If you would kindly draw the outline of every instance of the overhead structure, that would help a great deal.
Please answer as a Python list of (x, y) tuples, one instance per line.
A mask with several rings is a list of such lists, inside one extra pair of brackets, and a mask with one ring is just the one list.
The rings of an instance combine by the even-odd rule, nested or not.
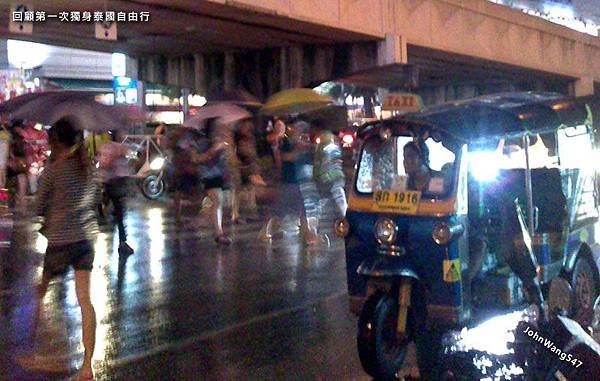
[[(135, 13), (138, 21), (116, 22), (116, 40), (96, 39), (94, 22), (49, 20), (33, 23), (31, 35), (10, 32), (8, 22), (0, 26), (0, 36), (96, 50), (125, 53), (137, 59), (140, 80), (189, 87), (203, 91), (214, 88), (234, 89), (245, 88), (261, 100), (282, 89), (313, 85), (325, 80), (338, 80), (388, 88), (431, 89), (432, 94), (447, 86), (455, 87), (445, 98), (473, 97), (472, 86), (485, 87), (488, 92), (519, 86), (537, 90), (549, 89), (580, 96), (598, 92), (600, 85), (600, 39), (485, 0), (395, 0), (367, 1), (321, 0), (281, 1), (274, 0), (202, 1), (168, 0), (91, 0), (84, 2), (72, 0), (32, 0), (27, 2), (31, 9), (53, 15), (75, 12), (121, 12), (127, 20), (129, 13)], [(11, 17), (10, 2), (1, 2), (0, 13), (6, 21)], [(138, 16), (143, 12), (148, 16), (145, 22)]]

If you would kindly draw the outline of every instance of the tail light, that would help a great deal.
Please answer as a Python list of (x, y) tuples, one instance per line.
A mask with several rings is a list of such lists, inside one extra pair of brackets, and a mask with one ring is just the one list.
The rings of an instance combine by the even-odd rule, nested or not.
[(352, 134), (344, 134), (341, 139), (344, 147), (351, 147), (354, 141), (354, 138)]

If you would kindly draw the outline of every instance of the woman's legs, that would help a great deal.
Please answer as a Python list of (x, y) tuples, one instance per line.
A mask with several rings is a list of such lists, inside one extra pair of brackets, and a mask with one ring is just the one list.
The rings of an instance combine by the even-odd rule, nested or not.
[(308, 180), (300, 183), (300, 190), (303, 200), (306, 225), (306, 240), (308, 244), (313, 244), (317, 242), (318, 238), (319, 210), (319, 196), (316, 185), (312, 180)]
[(240, 221), (240, 215), (239, 211), (240, 201), (240, 190), (239, 186), (235, 186), (231, 188), (230, 195), (231, 218), (232, 222), (235, 223), (239, 221)]
[(333, 183), (330, 189), (332, 197), (337, 207), (339, 213), (343, 218), (346, 214), (347, 208), (347, 201), (344, 188), (345, 183), (342, 179), (341, 181), (337, 181)]
[(75, 273), (76, 293), (82, 316), (82, 338), (84, 349), (84, 358), (79, 376), (84, 379), (93, 375), (92, 360), (95, 345), (96, 325), (96, 317), (94, 308), (91, 302), (90, 291), (90, 282), (91, 272), (86, 270), (76, 270)]
[(207, 190), (207, 194), (211, 202), (211, 208), (210, 212), (211, 216), (211, 221), (214, 229), (215, 237), (221, 243), (222, 240), (224, 244), (226, 238), (222, 226), (223, 204), (223, 196), (221, 188), (212, 188)]

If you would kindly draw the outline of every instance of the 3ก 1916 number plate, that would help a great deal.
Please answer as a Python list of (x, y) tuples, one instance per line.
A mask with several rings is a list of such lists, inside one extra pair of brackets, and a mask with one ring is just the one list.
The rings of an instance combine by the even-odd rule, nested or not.
[(422, 192), (416, 191), (408, 191), (400, 192), (388, 190), (379, 190), (373, 192), (373, 210), (377, 211), (392, 212), (406, 214), (416, 214)]

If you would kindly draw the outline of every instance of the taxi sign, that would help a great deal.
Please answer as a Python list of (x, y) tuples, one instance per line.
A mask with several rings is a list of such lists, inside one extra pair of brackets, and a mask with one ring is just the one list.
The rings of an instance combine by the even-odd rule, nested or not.
[(391, 111), (414, 112), (420, 111), (423, 107), (423, 102), (420, 96), (416, 94), (408, 93), (391, 93), (384, 96), (382, 104), (382, 110)]
[(417, 213), (417, 209), (420, 201), (421, 193), (420, 191), (403, 191), (401, 192), (389, 190), (378, 190), (373, 192), (373, 211), (392, 212), (413, 215)]

